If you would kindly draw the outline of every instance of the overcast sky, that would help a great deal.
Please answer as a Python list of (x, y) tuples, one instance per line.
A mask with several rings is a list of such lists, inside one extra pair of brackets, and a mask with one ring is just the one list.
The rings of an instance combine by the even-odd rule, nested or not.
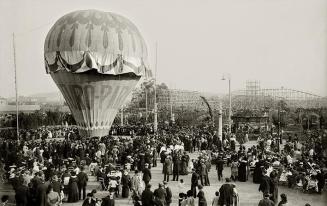
[(43, 55), (43, 45), (47, 33), (56, 20), (71, 11), (83, 9), (96, 9), (118, 13), (128, 18), (138, 27), (148, 46), (150, 64), (154, 66), (155, 42), (158, 42), (158, 80), (176, 88), (209, 92), (226, 93), (228, 89), (227, 82), (221, 81), (222, 73), (229, 73), (232, 78), (232, 90), (245, 88), (245, 80), (261, 80), (261, 88), (278, 88), (282, 86), (294, 89), (310, 92), (327, 97), (327, 0), (161, 0), (50, 0), (0, 0), (0, 35), (0, 95), (5, 97), (14, 96), (14, 74), (12, 40), (12, 32), (16, 33), (16, 51), (19, 95), (25, 95), (44, 92), (59, 91), (50, 76), (45, 73)]

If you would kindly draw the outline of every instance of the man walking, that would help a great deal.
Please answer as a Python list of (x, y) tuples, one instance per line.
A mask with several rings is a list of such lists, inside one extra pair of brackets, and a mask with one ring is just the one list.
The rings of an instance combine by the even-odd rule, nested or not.
[(263, 194), (264, 197), (264, 194), (268, 193), (269, 195), (270, 191), (270, 181), (271, 181), (269, 176), (267, 176), (267, 172), (264, 170), (263, 172), (264, 176), (262, 177), (261, 182), (259, 188), (259, 192), (260, 190)]
[(168, 156), (165, 158), (163, 170), (164, 174), (164, 181), (170, 182), (169, 181), (169, 175), (171, 174), (172, 168), (172, 163), (171, 158), (172, 157)]
[(217, 162), (216, 163), (216, 167), (218, 175), (218, 180), (221, 181), (223, 176), (224, 161), (223, 160), (221, 156), (218, 156)]
[(172, 201), (172, 192), (170, 188), (168, 186), (168, 182), (164, 182), (164, 186), (166, 193), (166, 205), (169, 206), (170, 206), (170, 205)]
[(154, 148), (156, 147), (152, 148), (152, 160), (153, 164), (152, 165), (153, 167), (157, 167), (157, 162), (158, 154), (156, 148)]
[(180, 156), (178, 155), (176, 155), (173, 161), (173, 181), (178, 181), (179, 177), (180, 165), (181, 160), (180, 162)]
[(220, 195), (219, 200), (219, 205), (232, 206), (233, 202), (233, 186), (229, 183), (232, 181), (228, 178), (226, 178), (226, 183), (221, 186), (219, 190)]
[(198, 185), (199, 176), (196, 172), (195, 168), (192, 169), (191, 184), (191, 190), (194, 198), (196, 198), (197, 194), (196, 192), (196, 188)]
[(146, 186), (147, 185), (148, 185), (151, 179), (152, 178), (150, 169), (149, 168), (148, 169), (149, 165), (148, 163), (145, 163), (145, 168), (143, 170), (143, 180)]
[(29, 202), (29, 189), (27, 185), (26, 181), (22, 181), (24, 182), (17, 187), (15, 196), (16, 204), (18, 206), (27, 206)]
[(81, 199), (82, 195), (82, 190), (83, 192), (83, 201), (86, 197), (86, 187), (88, 179), (88, 177), (86, 173), (83, 171), (85, 170), (83, 166), (80, 172), (79, 172), (77, 176), (78, 184), (79, 195), (79, 199)]
[(203, 185), (207, 186), (206, 177), (207, 171), (207, 167), (204, 161), (205, 160), (201, 160), (200, 165), (200, 177), (201, 185)]
[(151, 190), (151, 186), (152, 185), (148, 184), (147, 183), (146, 188), (142, 193), (141, 199), (142, 203), (142, 205), (153, 206), (154, 204), (153, 200), (154, 200), (153, 192)]
[(166, 204), (166, 191), (163, 187), (163, 184), (161, 183), (159, 183), (159, 187), (154, 191), (155, 203), (156, 205), (160, 205), (165, 206)]

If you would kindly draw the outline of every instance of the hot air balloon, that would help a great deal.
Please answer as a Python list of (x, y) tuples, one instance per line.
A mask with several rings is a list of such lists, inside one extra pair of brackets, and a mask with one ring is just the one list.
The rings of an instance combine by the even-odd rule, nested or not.
[(60, 18), (52, 27), (47, 35), (44, 46), (44, 53), (46, 72), (51, 76), (63, 95), (75, 119), (81, 135), (86, 137), (103, 136), (108, 135), (112, 123), (119, 109), (141, 78), (141, 76), (148, 75), (152, 75), (147, 66), (147, 48), (145, 42), (137, 28), (134, 24), (124, 17), (113, 13), (94, 10), (83, 10), (70, 13)]

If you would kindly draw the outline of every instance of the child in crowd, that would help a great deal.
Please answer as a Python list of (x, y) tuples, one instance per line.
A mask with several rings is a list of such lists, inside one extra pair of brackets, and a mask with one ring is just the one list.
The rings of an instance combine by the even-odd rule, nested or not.
[(212, 202), (212, 206), (219, 206), (219, 198), (220, 194), (219, 191), (216, 191), (215, 193), (215, 197), (214, 197)]
[(5, 206), (8, 205), (9, 197), (8, 195), (3, 195), (1, 199), (1, 203), (2, 201), (1, 206)]
[(183, 179), (180, 179), (180, 182), (178, 184), (178, 188), (179, 194), (182, 193), (184, 193), (185, 189), (185, 184)]

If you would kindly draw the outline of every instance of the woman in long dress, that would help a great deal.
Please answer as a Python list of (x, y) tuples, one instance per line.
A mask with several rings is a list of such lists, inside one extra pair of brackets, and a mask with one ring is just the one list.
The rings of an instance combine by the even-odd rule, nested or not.
[(238, 174), (238, 168), (239, 164), (238, 161), (234, 160), (231, 164), (231, 179), (235, 181), (236, 181)]
[(139, 196), (141, 196), (141, 195), (143, 191), (142, 182), (143, 182), (138, 171), (139, 170), (135, 170), (135, 175), (132, 177), (131, 182), (131, 187), (134, 193), (135, 194)]
[(242, 182), (246, 182), (247, 176), (247, 165), (248, 163), (246, 157), (244, 157), (240, 162), (238, 169), (238, 180)]
[(257, 162), (256, 162), (254, 170), (253, 178), (253, 182), (258, 184), (261, 183), (262, 175), (263, 177), (262, 173), (263, 161), (261, 159)]
[(186, 155), (185, 154), (182, 156), (181, 163), (181, 170), (180, 174), (183, 175), (187, 175), (188, 174), (187, 167), (188, 164)]
[(72, 175), (69, 180), (69, 187), (68, 202), (78, 202), (79, 200), (79, 194), (77, 181), (77, 177), (75, 172), (72, 172)]
[(122, 177), (121, 184), (122, 182), (122, 198), (128, 198), (129, 196), (129, 192), (131, 184), (131, 181), (130, 176), (129, 176), (127, 171), (124, 171), (124, 173)]

